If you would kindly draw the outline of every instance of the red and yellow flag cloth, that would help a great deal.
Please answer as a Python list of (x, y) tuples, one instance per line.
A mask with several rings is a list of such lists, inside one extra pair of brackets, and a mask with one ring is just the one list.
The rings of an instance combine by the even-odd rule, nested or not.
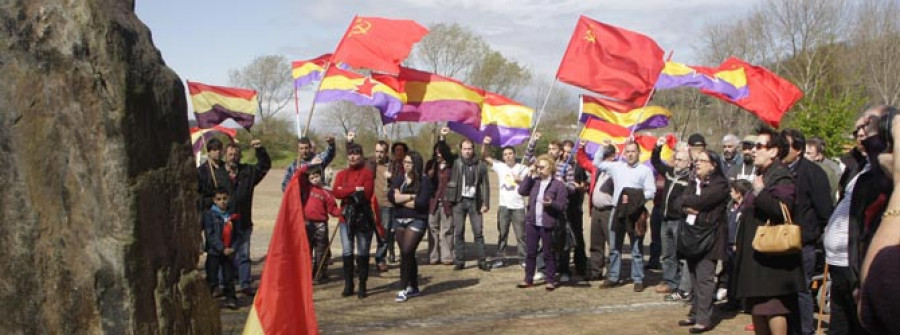
[(257, 91), (248, 89), (216, 86), (187, 81), (196, 119), (200, 128), (210, 128), (230, 118), (246, 129), (252, 127), (255, 115), (259, 108), (258, 96)]
[(485, 136), (490, 136), (492, 140), (491, 145), (502, 147), (519, 145), (530, 137), (530, 130), (534, 113), (534, 109), (524, 105), (498, 94), (486, 92), (481, 111), (481, 124), (480, 129), (463, 123), (452, 121), (448, 122), (448, 128), (478, 143), (482, 142)]
[(292, 62), (292, 77), (295, 84), (295, 88), (299, 88), (305, 85), (322, 79), (324, 68), (331, 60), (333, 54), (325, 54), (313, 59)]
[(585, 123), (590, 118), (596, 118), (627, 128), (634, 128), (634, 131), (649, 129), (659, 128), (667, 126), (672, 115), (668, 109), (660, 106), (647, 106), (642, 108), (630, 109), (619, 109), (616, 104), (607, 100), (582, 94), (579, 122)]
[(355, 16), (335, 51), (332, 60), (336, 62), (343, 62), (355, 68), (366, 68), (384, 73), (397, 74), (400, 70), (400, 65), (410, 52), (413, 45), (424, 37), (429, 32), (426, 28), (411, 20), (399, 20), (374, 17), (365, 17)]
[(655, 86), (657, 90), (661, 90), (682, 87), (692, 87), (699, 88), (702, 93), (709, 94), (719, 93), (732, 100), (737, 100), (745, 98), (749, 93), (746, 74), (742, 68), (738, 68), (731, 70), (719, 70), (706, 67), (696, 66), (690, 66), (683, 64), (669, 61), (671, 62), (667, 62)]
[(404, 103), (401, 111), (394, 116), (382, 112), (382, 120), (385, 124), (397, 121), (418, 122), (454, 121), (478, 128), (481, 124), (481, 108), (484, 98), (485, 92), (480, 89), (466, 85), (454, 79), (423, 71), (401, 67), (399, 74), (395, 76), (373, 73), (372, 78), (392, 88), (399, 93), (401, 99)]
[(765, 123), (777, 128), (784, 114), (799, 100), (803, 97), (803, 92), (790, 82), (782, 78), (763, 67), (752, 65), (735, 57), (730, 57), (719, 66), (718, 71), (734, 71), (742, 69), (746, 73), (748, 92), (746, 96), (734, 99), (723, 93), (702, 91), (703, 93), (713, 96), (747, 110), (754, 114)]
[(596, 21), (581, 15), (577, 24), (566, 51), (563, 57), (556, 76), (560, 81), (639, 106), (645, 105), (660, 74), (664, 67), (664, 52), (655, 41), (644, 35)]
[(293, 176), (284, 193), (281, 206), (277, 217), (258, 290), (243, 331), (244, 335), (269, 334), (318, 334), (319, 329), (314, 308), (310, 251), (305, 230), (302, 204), (298, 179), (302, 174), (298, 173)]
[(207, 141), (211, 139), (214, 135), (218, 133), (226, 135), (233, 141), (237, 133), (236, 129), (229, 128), (217, 125), (210, 128), (204, 129), (197, 127), (190, 128), (190, 133), (194, 156), (197, 158), (196, 163), (198, 167), (200, 164), (199, 155), (204, 149), (203, 147)]
[[(601, 120), (594, 118), (587, 119), (579, 139), (589, 141), (585, 148), (586, 153), (593, 159), (594, 154), (605, 140), (608, 140), (617, 147), (617, 152), (621, 153), (628, 138), (631, 133), (630, 129)], [(658, 139), (657, 137), (648, 135), (634, 134), (634, 140), (640, 147), (640, 162), (648, 162)], [(677, 141), (671, 134), (667, 138), (667, 144), (661, 152), (661, 159), (664, 161), (670, 161), (674, 153), (674, 148)]]
[(332, 66), (328, 70), (320, 85), (320, 89), (314, 98), (315, 102), (349, 101), (359, 106), (372, 106), (378, 109), (382, 115), (394, 116), (401, 112), (404, 104), (399, 93), (393, 88), (377, 80), (349, 71)]

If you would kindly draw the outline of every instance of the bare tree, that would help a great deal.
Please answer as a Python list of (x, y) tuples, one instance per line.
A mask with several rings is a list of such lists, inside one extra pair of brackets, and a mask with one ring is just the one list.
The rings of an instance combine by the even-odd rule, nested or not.
[(894, 105), (900, 102), (900, 24), (898, 20), (900, 16), (900, 4), (895, 0), (868, 0), (859, 4), (851, 40), (855, 44), (851, 49), (852, 62), (846, 62), (862, 75), (860, 82), (874, 100), (885, 104)]
[(423, 70), (465, 81), (471, 72), (472, 66), (480, 61), (489, 47), (483, 38), (455, 23), (439, 23), (429, 26), (429, 34), (418, 43), (412, 57), (414, 65)]
[(249, 88), (257, 90), (261, 108), (259, 116), (263, 124), (271, 117), (275, 116), (285, 108), (290, 101), (293, 95), (290, 65), (286, 58), (280, 55), (266, 55), (257, 57), (252, 62), (240, 69), (233, 69), (229, 71), (229, 80), (231, 85), (241, 87)]

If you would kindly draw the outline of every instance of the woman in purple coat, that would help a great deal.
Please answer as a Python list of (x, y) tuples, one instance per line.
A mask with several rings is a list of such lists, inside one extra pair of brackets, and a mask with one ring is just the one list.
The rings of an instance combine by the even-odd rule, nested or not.
[(531, 172), (520, 185), (518, 191), (522, 196), (529, 196), (528, 210), (525, 218), (526, 238), (526, 258), (525, 277), (523, 282), (516, 286), (520, 288), (533, 287), (533, 278), (536, 266), (536, 260), (539, 238), (543, 247), (543, 254), (545, 266), (546, 290), (553, 291), (558, 285), (555, 279), (556, 264), (551, 249), (551, 243), (552, 231), (558, 221), (563, 218), (568, 203), (568, 193), (564, 183), (554, 178), (555, 172), (555, 162), (549, 155), (542, 155), (531, 167)]

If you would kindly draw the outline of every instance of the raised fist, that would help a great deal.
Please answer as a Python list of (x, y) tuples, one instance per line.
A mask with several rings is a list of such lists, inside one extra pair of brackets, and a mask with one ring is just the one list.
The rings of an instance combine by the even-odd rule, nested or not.
[(355, 133), (351, 131), (346, 134), (346, 138), (347, 142), (353, 142), (355, 137)]
[(440, 135), (442, 136), (446, 136), (448, 133), (449, 135), (450, 129), (447, 127), (443, 127), (440, 131)]
[(483, 144), (487, 145), (491, 143), (492, 141), (491, 137), (489, 136), (485, 136), (483, 139)]

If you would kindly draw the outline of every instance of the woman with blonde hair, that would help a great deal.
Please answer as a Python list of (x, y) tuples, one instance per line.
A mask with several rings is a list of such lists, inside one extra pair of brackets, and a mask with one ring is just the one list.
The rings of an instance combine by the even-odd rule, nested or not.
[(554, 178), (555, 172), (555, 161), (548, 155), (541, 155), (531, 167), (531, 172), (520, 185), (518, 191), (522, 196), (529, 196), (528, 210), (525, 218), (526, 242), (526, 264), (524, 281), (516, 286), (520, 288), (532, 287), (539, 240), (543, 247), (543, 254), (545, 265), (546, 289), (550, 291), (554, 290), (558, 284), (555, 279), (556, 265), (551, 249), (552, 232), (557, 223), (562, 220), (567, 207), (568, 193), (564, 183)]

